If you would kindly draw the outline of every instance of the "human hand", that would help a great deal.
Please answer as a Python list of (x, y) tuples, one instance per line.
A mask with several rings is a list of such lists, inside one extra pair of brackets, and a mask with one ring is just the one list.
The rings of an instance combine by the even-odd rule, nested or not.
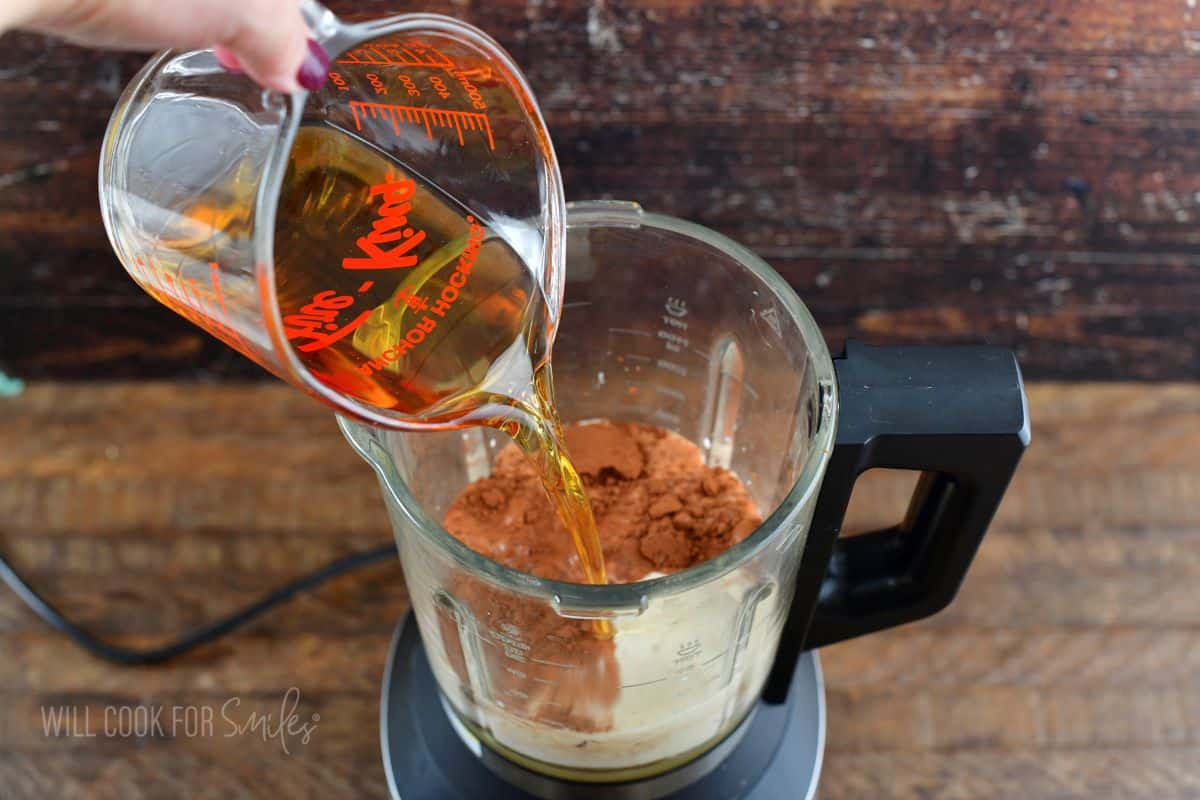
[(213, 47), (221, 63), (231, 69), (243, 71), (264, 87), (289, 92), (300, 88), (317, 89), (326, 81), (329, 56), (312, 40), (299, 8), (299, 0), (0, 0), (0, 34), (10, 28), (22, 28), (54, 35), (79, 44), (116, 49), (196, 48)]

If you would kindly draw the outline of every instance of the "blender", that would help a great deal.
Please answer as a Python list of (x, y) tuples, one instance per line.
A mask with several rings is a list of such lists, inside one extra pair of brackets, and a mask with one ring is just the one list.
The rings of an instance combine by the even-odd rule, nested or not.
[[(618, 201), (565, 205), (558, 168), (540, 112), (523, 76), (497, 44), (467, 25), (429, 14), (348, 25), (307, 0), (302, 5), (315, 37), (333, 57), (329, 84), (318, 93), (279, 96), (223, 71), (210, 51), (161, 54), (136, 77), (113, 113), (101, 166), (101, 202), (110, 239), (128, 272), (152, 295), (284, 379), (337, 409), (343, 434), (378, 474), (412, 598), (412, 616), (400, 623), (384, 678), (380, 734), (391, 792), (404, 800), (568, 798), (769, 800), (813, 796), (819, 775), (824, 732), (824, 702), (816, 647), (929, 616), (952, 600), (1030, 437), (1020, 372), (1012, 354), (997, 348), (873, 347), (851, 343), (834, 359), (810, 314), (789, 286), (753, 253), (713, 231)], [(601, 418), (653, 424), (698, 443), (708, 465), (729, 468), (746, 486), (766, 520), (749, 537), (709, 561), (677, 573), (622, 586), (560, 583), (521, 573), (477, 555), (438, 524), (459, 490), (486, 473), (504, 437), (452, 417), (374, 403), (371, 392), (320, 374), (307, 352), (387, 328), (402, 293), (379, 295), (387, 276), (466, 240), (464, 219), (525, 266), (543, 302), (542, 336), (553, 342), (560, 409), (568, 422)], [(366, 152), (402, 164), (412, 179), (375, 207), (366, 186), (323, 208), (379, 216), (355, 253), (318, 275), (330, 281), (290, 314), (280, 311), (286, 289), (278, 268), (281, 187), (302, 123), (340, 130)], [(922, 472), (905, 519), (894, 528), (848, 539), (837, 536), (856, 476), (874, 466)], [(476, 388), (442, 380), (439, 403)], [(423, 226), (403, 227), (409, 202), (423, 205)], [(388, 372), (391, 344), (369, 354)], [(414, 348), (434, 329), (406, 328)], [(588, 636), (601, 623), (612, 637)]]
[[(503, 439), (482, 428), (428, 434), (388, 430), (340, 416), (342, 432), (378, 475), (404, 567), (413, 613), (397, 630), (383, 683), (381, 739), (391, 792), (397, 798), (593, 798), (765, 800), (814, 796), (820, 771), (825, 711), (817, 647), (932, 615), (952, 600), (1030, 437), (1020, 371), (1011, 352), (990, 347), (873, 347), (851, 342), (842, 356), (832, 359), (816, 324), (793, 290), (763, 260), (715, 231), (611, 200), (568, 206), (564, 311), (556, 340), (555, 370), (564, 421), (604, 419), (648, 423), (677, 432), (700, 446), (707, 463), (737, 473), (764, 514), (764, 523), (744, 541), (699, 566), (637, 583), (601, 586), (553, 582), (512, 570), (471, 551), (438, 524), (445, 510), (466, 485), (486, 474)], [(838, 533), (856, 476), (875, 466), (922, 472), (904, 521), (890, 529), (839, 540)], [(588, 646), (580, 632), (598, 618), (612, 626), (614, 653)], [(620, 677), (616, 692), (599, 692), (615, 665)], [(557, 707), (590, 708), (592, 713), (566, 715)]]

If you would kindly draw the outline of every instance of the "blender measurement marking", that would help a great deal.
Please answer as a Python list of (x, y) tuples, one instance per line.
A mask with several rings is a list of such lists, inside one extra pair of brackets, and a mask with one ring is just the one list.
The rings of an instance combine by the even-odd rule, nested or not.
[[(678, 426), (681, 420), (681, 414), (686, 402), (686, 395), (682, 392), (667, 386), (658, 385), (654, 387), (655, 394), (659, 399), (660, 406), (654, 410), (653, 416), (673, 428)], [(662, 366), (661, 359), (657, 366)]]
[(621, 689), (632, 688), (637, 688), (655, 684), (663, 682), (669, 679), (669, 675), (664, 677), (644, 682), (637, 683), (621, 684)]
[[(677, 353), (681, 353), (687, 350), (690, 342), (687, 336), (688, 324), (685, 319), (689, 312), (686, 301), (673, 297), (668, 297), (664, 305), (665, 316), (660, 317), (664, 326), (657, 331), (657, 338), (662, 341), (667, 351)], [(686, 368), (683, 368), (681, 375), (686, 376)], [(681, 367), (672, 363), (671, 367), (676, 367), (676, 371)]]
[(576, 669), (576, 665), (559, 663), (541, 659), (530, 657), (528, 660), (534, 663), (546, 666), (554, 667), (562, 669), (571, 670)]
[(455, 65), (452, 60), (432, 47), (423, 47), (418, 51), (398, 45), (378, 44), (353, 49), (341, 58), (337, 59), (335, 63), (350, 65), (393, 66), (453, 69)]
[(459, 144), (465, 147), (464, 130), (484, 132), (490, 151), (495, 149), (493, 136), (486, 113), (451, 110), (443, 110), (421, 107), (359, 101), (349, 102), (358, 131), (363, 129), (360, 114), (375, 119), (382, 116), (391, 120), (395, 134), (399, 135), (401, 122), (424, 125), (429, 139), (433, 140), (433, 128), (454, 128), (458, 135)]
[[(663, 677), (641, 682), (620, 684), (622, 689), (643, 687), (663, 682), (671, 679), (672, 676), (668, 675)], [(719, 660), (728, 653), (728, 649), (725, 649), (698, 665), (690, 665), (689, 668), (697, 666), (701, 667), (705, 667)], [(678, 658), (676, 662), (678, 665)]]

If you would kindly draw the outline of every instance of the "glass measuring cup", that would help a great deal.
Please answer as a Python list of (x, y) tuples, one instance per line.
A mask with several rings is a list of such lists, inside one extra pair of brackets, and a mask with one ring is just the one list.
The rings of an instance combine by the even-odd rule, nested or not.
[(328, 83), (317, 92), (281, 96), (221, 68), (211, 51), (162, 52), (141, 70), (120, 99), (106, 133), (100, 172), (101, 207), (112, 244), (126, 270), (151, 295), (274, 373), (347, 414), (391, 427), (451, 427), (491, 392), (504, 394), (530, 370), (512, 362), (548, 358), (561, 300), (563, 197), (560, 172), (539, 109), (522, 74), (502, 48), (480, 31), (450, 18), (422, 13), (351, 25), (310, 0), (301, 3), (314, 38), (332, 57)]
[[(340, 419), (341, 430), (378, 473), (427, 656), (453, 720), (506, 759), (535, 772), (574, 781), (664, 780), (732, 736), (759, 701), (781, 702), (799, 651), (933, 614), (951, 600), (1029, 438), (1020, 373), (1011, 354), (995, 348), (855, 348), (833, 360), (812, 317), (786, 283), (755, 255), (715, 232), (623, 203), (572, 204), (569, 211), (565, 307), (554, 360), (564, 420), (605, 418), (649, 423), (678, 432), (700, 446), (709, 465), (731, 468), (747, 486), (766, 520), (750, 537), (710, 561), (669, 576), (627, 585), (590, 586), (550, 581), (509, 569), (469, 550), (438, 523), (462, 488), (487, 473), (503, 439), (481, 429), (414, 435)], [(875, 465), (924, 471), (906, 520), (895, 528), (838, 542), (838, 529), (857, 474)], [(593, 620), (607, 619), (615, 633), (611, 640), (593, 635)]]

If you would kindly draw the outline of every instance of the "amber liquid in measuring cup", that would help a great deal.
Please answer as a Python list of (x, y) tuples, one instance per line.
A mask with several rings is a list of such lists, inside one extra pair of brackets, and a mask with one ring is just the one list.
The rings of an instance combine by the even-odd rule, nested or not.
[(515, 251), (470, 212), (431, 183), (348, 132), (325, 125), (301, 126), (289, 160), (278, 205), (274, 251), (277, 295), (287, 338), (305, 367), (325, 385), (373, 405), (415, 415), (443, 426), (485, 425), (505, 431), (532, 458), (556, 513), (569, 531), (588, 582), (606, 583), (601, 544), (584, 486), (565, 449), (551, 375), (545, 298), (536, 276)]

